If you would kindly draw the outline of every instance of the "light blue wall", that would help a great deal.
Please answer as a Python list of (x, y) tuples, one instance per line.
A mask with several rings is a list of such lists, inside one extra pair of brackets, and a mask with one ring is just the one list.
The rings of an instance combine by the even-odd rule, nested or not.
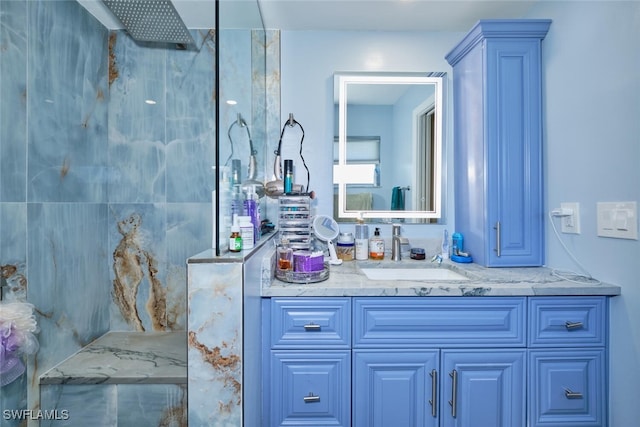
[[(543, 44), (544, 80), (544, 120), (545, 202), (548, 210), (564, 202), (580, 202), (582, 234), (561, 236), (569, 248), (594, 277), (622, 286), (622, 295), (611, 301), (610, 354), (610, 427), (636, 426), (640, 413), (637, 397), (640, 391), (640, 241), (602, 238), (596, 235), (596, 201), (640, 201), (640, 94), (640, 2), (590, 1), (586, 2), (540, 2), (524, 18), (552, 18), (553, 24)], [(332, 74), (336, 71), (451, 71), (443, 56), (461, 39), (462, 33), (318, 32), (282, 31), (282, 117), (292, 111), (305, 127), (307, 150), (314, 153), (308, 160), (312, 178), (312, 187), (319, 195), (319, 212), (330, 214), (331, 174), (331, 154), (327, 147), (333, 139)], [(550, 267), (575, 270), (579, 269), (564, 252), (551, 229), (547, 227), (547, 261)], [(454, 171), (448, 167), (449, 182), (447, 210), (448, 230), (454, 230), (451, 181)], [(440, 236), (440, 227), (418, 225), (419, 231), (411, 235)], [(447, 159), (451, 160), (451, 122), (446, 125)]]
[[(315, 190), (318, 202), (317, 213), (332, 215), (332, 154), (331, 145), (334, 137), (333, 74), (340, 71), (402, 71), (411, 72), (448, 71), (447, 81), (450, 89), (451, 83), (451, 68), (443, 58), (465, 33), (375, 32), (339, 32), (283, 31), (281, 35), (281, 98), (283, 120), (291, 113), (303, 124), (306, 133), (303, 150), (311, 175), (310, 190)], [(439, 237), (442, 232), (442, 226), (425, 227), (404, 225), (412, 228), (411, 233), (417, 237)], [(448, 170), (448, 187), (445, 192), (449, 203), (445, 204), (447, 219), (447, 228), (452, 229), (453, 219), (451, 192), (453, 188), (452, 169)], [(450, 122), (445, 127), (445, 153), (448, 163), (452, 163), (452, 126)], [(451, 105), (449, 101), (444, 117), (451, 116)], [(390, 235), (390, 227), (383, 227), (382, 234)]]
[[(612, 427), (638, 426), (640, 410), (637, 400), (640, 392), (640, 241), (596, 237), (596, 201), (640, 201), (640, 73), (640, 1), (628, 2), (541, 2), (529, 16), (551, 18), (553, 23), (543, 45), (545, 72), (544, 128), (545, 186), (547, 209), (557, 207), (562, 202), (580, 202), (582, 234), (578, 235), (561, 235), (567, 246), (595, 278), (622, 286), (622, 295), (611, 300), (610, 353), (610, 418)], [(574, 270), (578, 269), (561, 247), (552, 231), (547, 226), (547, 260), (550, 266)]]

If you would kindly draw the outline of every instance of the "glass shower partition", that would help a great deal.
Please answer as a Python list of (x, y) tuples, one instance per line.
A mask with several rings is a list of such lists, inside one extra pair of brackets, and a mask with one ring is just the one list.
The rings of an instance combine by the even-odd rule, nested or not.
[(234, 214), (243, 215), (243, 200), (252, 194), (258, 194), (259, 204), (264, 205), (263, 184), (265, 180), (266, 164), (266, 37), (258, 2), (252, 1), (217, 1), (217, 68), (216, 73), (217, 95), (215, 189), (213, 193), (213, 246), (218, 257), (228, 251), (228, 238)]

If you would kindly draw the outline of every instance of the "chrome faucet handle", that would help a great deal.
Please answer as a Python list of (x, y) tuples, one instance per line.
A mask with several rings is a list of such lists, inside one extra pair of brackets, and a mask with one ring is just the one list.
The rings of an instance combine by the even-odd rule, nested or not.
[(401, 225), (399, 224), (393, 224), (392, 227), (392, 236), (400, 236), (401, 234)]

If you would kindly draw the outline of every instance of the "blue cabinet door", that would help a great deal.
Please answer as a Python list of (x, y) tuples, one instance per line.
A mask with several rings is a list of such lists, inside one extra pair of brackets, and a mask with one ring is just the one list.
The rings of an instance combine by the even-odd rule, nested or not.
[(393, 426), (436, 427), (438, 423), (438, 351), (396, 350), (353, 350), (353, 403), (352, 414), (354, 427), (386, 427)]
[(348, 427), (350, 423), (350, 389), (351, 359), (349, 351), (313, 350), (295, 350), (291, 351), (272, 351), (269, 393), (270, 405), (270, 426), (329, 426)]
[(477, 350), (473, 351), (451, 350), (442, 350), (442, 396), (440, 404), (442, 427), (471, 427), (480, 426), (503, 427), (525, 426), (525, 350)]
[(605, 349), (574, 349), (557, 351), (549, 350), (531, 351), (529, 357), (530, 369), (529, 384), (530, 394), (529, 419), (531, 427), (602, 427), (606, 425), (606, 415), (607, 389), (605, 377)]
[(465, 250), (471, 252), (475, 262), (489, 267), (512, 266), (541, 266), (544, 261), (544, 220), (542, 186), (541, 43), (550, 25), (550, 20), (481, 20), (469, 33), (445, 58), (453, 66), (454, 116), (456, 229), (465, 236)]

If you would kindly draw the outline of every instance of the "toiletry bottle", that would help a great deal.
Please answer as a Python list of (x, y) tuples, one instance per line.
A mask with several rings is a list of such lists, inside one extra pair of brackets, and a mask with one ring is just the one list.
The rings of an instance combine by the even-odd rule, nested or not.
[(258, 197), (253, 188), (247, 192), (247, 196), (244, 202), (244, 210), (245, 216), (249, 217), (251, 222), (254, 226), (253, 235), (254, 243), (260, 239), (260, 214), (258, 208)]
[(443, 236), (441, 248), (441, 256), (443, 260), (445, 260), (449, 259), (450, 255), (449, 250), (449, 235), (447, 230), (445, 229), (443, 232)]
[(287, 194), (292, 192), (293, 184), (293, 160), (289, 159), (284, 159), (284, 193)]
[(374, 236), (369, 240), (369, 258), (375, 260), (384, 260), (384, 251), (385, 245), (384, 241), (380, 236), (380, 229), (376, 227), (374, 232)]
[(229, 238), (229, 250), (232, 252), (240, 252), (242, 249), (242, 238), (240, 232), (240, 227), (238, 223), (238, 215), (234, 216), (233, 224), (231, 227), (231, 234)]
[(355, 227), (355, 260), (367, 260), (369, 256), (369, 243), (368, 239), (369, 235), (368, 230), (368, 226), (364, 224), (362, 219), (358, 219), (358, 222)]
[(245, 250), (252, 249), (254, 246), (254, 227), (249, 216), (241, 216), (238, 217), (240, 232), (242, 239), (242, 249)]
[(452, 254), (457, 256), (460, 252), (464, 252), (464, 248), (463, 237), (460, 233), (456, 232), (452, 234)]
[(241, 216), (244, 214), (244, 201), (243, 194), (240, 189), (240, 185), (235, 185), (232, 187), (231, 202), (231, 207), (230, 212), (233, 219), (234, 215)]

